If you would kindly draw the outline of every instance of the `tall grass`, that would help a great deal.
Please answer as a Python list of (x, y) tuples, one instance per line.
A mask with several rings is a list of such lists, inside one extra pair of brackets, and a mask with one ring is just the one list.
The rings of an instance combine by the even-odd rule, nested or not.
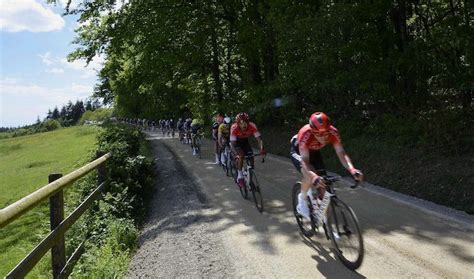
[[(95, 127), (72, 127), (49, 132), (14, 138), (0, 139), (0, 207), (2, 208), (35, 191), (48, 183), (47, 177), (49, 173), (58, 172), (65, 174), (86, 163), (91, 157), (90, 152), (94, 149), (99, 128)], [(49, 229), (49, 222), (48, 203), (45, 202), (27, 214), (0, 230), (0, 278), (2, 278), (42, 239)], [(43, 274), (45, 269), (49, 268), (49, 252), (43, 261), (30, 273), (29, 277), (36, 278)]]

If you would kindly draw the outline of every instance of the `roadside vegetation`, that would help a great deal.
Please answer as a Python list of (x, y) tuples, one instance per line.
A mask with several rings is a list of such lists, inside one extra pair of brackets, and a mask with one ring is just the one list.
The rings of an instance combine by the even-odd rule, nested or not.
[[(101, 154), (113, 151), (114, 157), (108, 161), (107, 168), (110, 184), (102, 200), (96, 203), (66, 234), (66, 246), (68, 256), (74, 247), (87, 238), (86, 252), (74, 270), (72, 277), (83, 278), (110, 278), (123, 277), (125, 273), (138, 236), (138, 229), (145, 215), (147, 200), (150, 196), (154, 179), (153, 161), (149, 158), (150, 152), (141, 132), (130, 127), (107, 124), (103, 127), (91, 126), (78, 126), (40, 134), (0, 140), (0, 191), (5, 194), (0, 197), (0, 206), (4, 207), (39, 188), (47, 184), (47, 174), (53, 172), (60, 172), (65, 174), (91, 161)], [(2, 262), (0, 269), (0, 277), (4, 276), (49, 232), (49, 208), (47, 201), (0, 231), (0, 247)], [(67, 189), (65, 193), (66, 216), (96, 187), (96, 174), (90, 174)], [(27, 277), (34, 278), (50, 276), (50, 252), (43, 259)]]
[[(14, 138), (0, 139), (0, 199), (0, 207), (3, 208), (40, 188), (48, 183), (48, 174), (55, 172), (66, 174), (88, 162), (95, 147), (97, 134), (101, 129), (97, 127), (73, 127), (54, 131)], [(0, 256), (1, 260), (0, 271), (0, 277), (4, 277), (38, 242), (49, 231), (49, 203), (45, 202), (4, 228), (0, 229)], [(38, 268), (31, 273), (31, 277), (38, 277), (42, 266), (49, 268), (48, 262), (50, 257), (48, 253)], [(66, 198), (65, 204), (70, 204), (70, 200)]]

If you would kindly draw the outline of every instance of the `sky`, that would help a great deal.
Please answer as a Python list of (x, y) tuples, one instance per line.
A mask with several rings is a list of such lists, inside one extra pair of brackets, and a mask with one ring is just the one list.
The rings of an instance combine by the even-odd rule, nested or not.
[[(71, 42), (76, 36), (74, 30), (78, 27), (77, 16), (62, 16), (66, 0), (60, 0), (58, 4), (47, 4), (45, 0), (0, 0), (0, 127), (14, 127), (35, 123), (38, 116), (43, 120), (49, 109), (59, 108), (70, 100), (74, 102), (79, 99), (83, 100), (92, 95), (93, 88), (97, 80), (97, 72), (102, 68), (103, 58), (97, 57), (86, 67), (84, 61), (67, 62), (66, 58), (68, 54), (78, 47)], [(80, 0), (76, 0), (72, 2), (73, 7)]]

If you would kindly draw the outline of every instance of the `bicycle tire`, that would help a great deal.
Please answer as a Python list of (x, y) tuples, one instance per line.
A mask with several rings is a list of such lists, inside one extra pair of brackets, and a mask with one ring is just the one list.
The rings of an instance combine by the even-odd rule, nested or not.
[[(292, 191), (292, 199), (294, 216), (295, 216), (298, 226), (301, 232), (305, 237), (309, 238), (313, 236), (315, 232), (315, 224), (313, 219), (312, 217), (310, 221), (307, 221), (297, 212), (298, 198), (298, 196), (301, 190), (301, 182), (298, 182), (294, 184)], [(308, 223), (309, 222), (309, 226), (308, 228)]]
[(224, 155), (225, 157), (224, 165), (225, 165), (226, 176), (230, 176), (230, 160), (229, 155), (228, 153)]
[[(332, 242), (335, 249), (335, 253), (339, 259), (345, 266), (351, 270), (356, 270), (361, 266), (364, 256), (364, 248), (363, 237), (360, 228), (359, 222), (353, 210), (345, 203), (341, 200), (335, 197), (334, 196), (331, 200), (330, 210), (328, 210), (327, 227)], [(356, 250), (356, 257), (353, 259), (349, 259), (347, 251), (341, 245), (343, 241), (351, 238), (356, 240), (358, 243)], [(352, 225), (349, 225), (349, 220), (351, 221)], [(354, 237), (354, 232), (358, 235)]]
[(246, 184), (244, 187), (240, 187), (240, 184), (239, 186), (237, 182), (237, 185), (240, 191), (242, 197), (247, 200), (248, 198), (248, 190)]
[(262, 213), (264, 208), (263, 198), (257, 177), (253, 169), (250, 169), (249, 172), (250, 181), (249, 181), (251, 189), (255, 204), (259, 212)]
[(220, 154), (219, 153), (219, 158), (223, 159), (222, 158), (222, 156), (220, 155), (223, 154), (224, 158), (224, 159), (223, 163), (222, 161), (220, 162), (222, 166), (223, 171), (226, 173), (226, 177), (227, 175), (227, 158), (225, 153), (221, 152), (221, 154)]

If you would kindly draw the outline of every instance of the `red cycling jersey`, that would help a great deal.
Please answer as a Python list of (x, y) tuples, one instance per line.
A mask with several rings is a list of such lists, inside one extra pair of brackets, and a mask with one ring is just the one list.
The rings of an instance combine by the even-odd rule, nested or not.
[(336, 150), (342, 148), (342, 146), (338, 131), (334, 126), (330, 126), (328, 131), (324, 133), (319, 136), (317, 136), (312, 132), (309, 123), (300, 129), (298, 133), (298, 143), (299, 151), (301, 155), (308, 155), (310, 150), (319, 150), (328, 144), (332, 144)]
[(258, 130), (256, 125), (252, 122), (250, 122), (247, 128), (244, 132), (237, 123), (235, 123), (231, 126), (230, 133), (230, 141), (235, 141), (238, 139), (246, 139), (252, 135), (253, 135), (257, 138), (258, 137), (260, 137), (260, 133)]

